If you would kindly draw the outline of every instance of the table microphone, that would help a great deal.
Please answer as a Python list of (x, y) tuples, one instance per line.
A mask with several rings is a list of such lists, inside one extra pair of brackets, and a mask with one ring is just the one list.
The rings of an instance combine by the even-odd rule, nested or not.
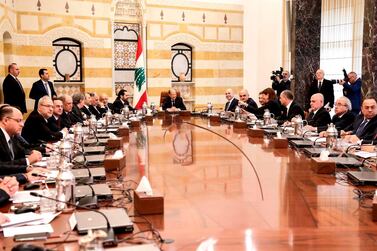
[(108, 217), (102, 212), (88, 207), (77, 205), (69, 202), (63, 201), (50, 197), (45, 196), (36, 192), (30, 192), (31, 196), (43, 198), (55, 201), (60, 203), (64, 203), (68, 205), (72, 206), (78, 209), (81, 209), (94, 212), (99, 214), (103, 216), (103, 217), (106, 221), (107, 225), (107, 229), (106, 230), (107, 236), (103, 241), (103, 247), (113, 247), (118, 245), (117, 240), (113, 229), (110, 224)]

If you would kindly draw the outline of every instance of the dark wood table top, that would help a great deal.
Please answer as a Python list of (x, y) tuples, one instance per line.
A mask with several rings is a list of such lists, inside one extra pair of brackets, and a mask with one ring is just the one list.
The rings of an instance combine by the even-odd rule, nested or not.
[[(180, 124), (171, 124), (172, 120), (155, 119), (153, 124), (131, 132), (127, 153), (127, 165), (123, 172), (124, 178), (137, 181), (144, 175), (148, 177), (153, 189), (164, 196), (165, 211), (163, 215), (146, 216), (165, 239), (173, 239), (175, 243), (163, 245), (164, 250), (196, 250), (199, 246), (214, 243), (214, 250), (373, 250), (377, 250), (377, 225), (372, 220), (371, 209), (361, 207), (353, 192), (355, 187), (338, 180), (340, 175), (317, 175), (310, 170), (310, 160), (302, 154), (292, 149), (273, 149), (268, 139), (249, 139), (244, 129), (233, 132), (231, 125), (210, 126), (206, 118), (192, 117)], [(55, 220), (53, 224), (56, 235), (67, 230), (67, 214)], [(7, 251), (13, 240), (2, 239)], [(75, 250), (75, 244), (66, 245), (66, 250)], [(131, 205), (129, 205), (130, 214), (134, 213)]]

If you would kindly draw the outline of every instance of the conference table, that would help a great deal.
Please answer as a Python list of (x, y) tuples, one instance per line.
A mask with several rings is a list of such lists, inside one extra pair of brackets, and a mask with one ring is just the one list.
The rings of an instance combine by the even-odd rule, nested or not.
[[(139, 182), (142, 176), (148, 177), (154, 193), (164, 195), (164, 214), (145, 216), (159, 232), (162, 238), (174, 242), (161, 245), (164, 250), (377, 250), (377, 225), (372, 220), (370, 208), (360, 207), (359, 201), (355, 199), (354, 186), (342, 181), (342, 169), (335, 175), (321, 175), (313, 173), (310, 167), (310, 159), (303, 154), (291, 148), (274, 149), (269, 138), (250, 138), (244, 130), (234, 130), (230, 123), (211, 124), (207, 117), (193, 117), (178, 119), (167, 115), (162, 118), (154, 118), (153, 122), (131, 131), (127, 148), (127, 163), (123, 171), (124, 180)], [(61, 215), (52, 222), (56, 236), (68, 230), (67, 220), (70, 215)], [(77, 243), (60, 244), (57, 250), (77, 250)], [(2, 238), (1, 244), (4, 250), (9, 250), (14, 243), (10, 238)], [(135, 224), (135, 232), (146, 228), (139, 218)], [(130, 215), (135, 214), (132, 205), (127, 205)], [(72, 237), (77, 239), (76, 233), (72, 233)], [(54, 247), (47, 244), (47, 248)]]

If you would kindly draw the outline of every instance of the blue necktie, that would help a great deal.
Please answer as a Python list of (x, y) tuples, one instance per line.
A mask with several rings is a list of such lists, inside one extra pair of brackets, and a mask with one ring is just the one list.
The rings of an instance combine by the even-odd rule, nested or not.
[(356, 135), (359, 139), (360, 137), (364, 131), (366, 124), (367, 126), (368, 120), (364, 119), (363, 121), (359, 126), (356, 132)]

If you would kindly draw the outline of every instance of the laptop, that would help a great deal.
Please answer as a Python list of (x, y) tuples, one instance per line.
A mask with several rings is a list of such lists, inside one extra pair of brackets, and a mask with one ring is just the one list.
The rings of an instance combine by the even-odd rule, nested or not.
[[(93, 211), (80, 211), (75, 213), (75, 216), (77, 224), (76, 227), (79, 234), (86, 234), (88, 230), (92, 229), (107, 229), (107, 222), (103, 215), (97, 212)], [(125, 208), (110, 208), (108, 209), (102, 209), (98, 210), (105, 214), (109, 221), (110, 225), (114, 230), (115, 233), (123, 233), (132, 232), (134, 228), (133, 229), (133, 224), (126, 212)]]
[[(113, 195), (112, 192), (107, 184), (94, 184), (90, 186), (93, 188), (95, 194), (100, 201), (105, 201), (111, 200), (113, 199)], [(86, 196), (92, 196), (92, 191), (89, 185), (80, 185), (75, 187), (75, 196), (77, 200)]]
[(85, 146), (83, 149), (85, 154), (90, 154), (97, 153), (101, 153), (105, 152), (105, 146)]
[(347, 174), (348, 178), (350, 179), (353, 184), (358, 185), (377, 185), (377, 172), (367, 171), (348, 171)]
[[(94, 168), (90, 168), (90, 172), (93, 179), (98, 180), (106, 180), (106, 173), (104, 168), (102, 167), (96, 167)], [(89, 177), (89, 173), (88, 169), (84, 168), (80, 168), (78, 169), (72, 169), (72, 172), (76, 179), (77, 180)]]

